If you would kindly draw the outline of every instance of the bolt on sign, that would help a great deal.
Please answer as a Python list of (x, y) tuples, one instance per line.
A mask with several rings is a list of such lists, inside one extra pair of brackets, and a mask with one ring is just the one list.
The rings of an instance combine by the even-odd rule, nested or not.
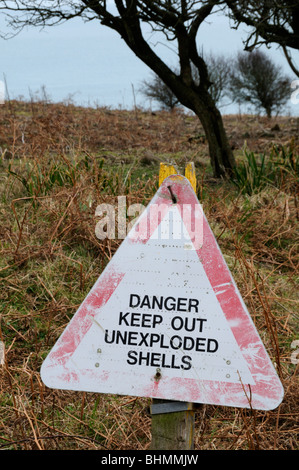
[(125, 395), (268, 410), (277, 407), (283, 399), (283, 388), (219, 248), (198, 200), (188, 180), (179, 174), (166, 178), (117, 251), (42, 364), (41, 375), (43, 382), (51, 388)]

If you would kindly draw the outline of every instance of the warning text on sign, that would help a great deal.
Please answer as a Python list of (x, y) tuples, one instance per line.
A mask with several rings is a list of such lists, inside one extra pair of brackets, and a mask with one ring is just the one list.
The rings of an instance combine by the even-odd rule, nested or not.
[[(118, 329), (105, 330), (105, 343), (128, 346), (126, 358), (127, 365), (134, 365), (187, 370), (192, 367), (192, 357), (194, 353), (205, 353), (214, 354), (218, 349), (218, 340), (205, 336), (205, 329), (207, 325), (207, 318), (199, 318), (199, 300), (191, 298), (152, 296), (146, 295), (142, 297), (136, 294), (129, 294), (129, 311), (121, 311), (118, 315)], [(166, 318), (165, 311), (173, 313)], [(141, 311), (145, 308), (147, 312)]]

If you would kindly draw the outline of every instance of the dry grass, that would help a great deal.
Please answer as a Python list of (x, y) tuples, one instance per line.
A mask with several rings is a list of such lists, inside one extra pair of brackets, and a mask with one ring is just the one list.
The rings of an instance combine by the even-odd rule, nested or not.
[[(285, 399), (277, 409), (269, 412), (256, 412), (224, 407), (202, 406), (196, 414), (195, 449), (263, 449), (298, 450), (298, 366), (291, 360), (293, 340), (298, 339), (298, 182), (292, 174), (287, 186), (270, 186), (252, 195), (240, 194), (231, 182), (215, 181), (211, 175), (207, 147), (202, 129), (194, 117), (182, 114), (115, 111), (107, 109), (82, 109), (69, 105), (9, 102), (0, 107), (1, 187), (0, 213), (1, 248), (0, 277), (1, 281), (0, 334), (5, 347), (5, 361), (0, 367), (0, 448), (21, 450), (38, 449), (132, 449), (141, 450), (148, 449), (151, 441), (151, 418), (148, 412), (149, 399), (50, 390), (42, 384), (39, 374), (41, 363), (119, 245), (119, 240), (98, 240), (95, 235), (95, 207), (102, 202), (116, 202), (117, 195), (126, 195), (128, 204), (138, 202), (146, 204), (158, 188), (159, 161), (170, 161), (182, 168), (187, 161), (194, 161), (197, 169), (198, 194), (210, 223), (271, 358), (275, 364), (285, 389)], [(275, 122), (248, 116), (227, 116), (224, 120), (237, 157), (242, 161), (244, 142), (251, 151), (270, 151), (274, 143), (281, 148), (291, 145), (296, 154), (298, 147), (298, 121), (293, 118), (280, 118)]]

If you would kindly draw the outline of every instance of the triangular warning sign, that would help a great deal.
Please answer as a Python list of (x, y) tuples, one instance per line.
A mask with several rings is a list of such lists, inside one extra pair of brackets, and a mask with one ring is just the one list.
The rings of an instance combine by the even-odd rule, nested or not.
[(283, 396), (283, 388), (237, 288), (189, 181), (180, 175), (172, 175), (165, 180), (150, 203), (119, 248), (70, 322), (42, 365), (41, 376), (46, 385), (53, 388), (136, 396), (268, 410), (278, 406)]

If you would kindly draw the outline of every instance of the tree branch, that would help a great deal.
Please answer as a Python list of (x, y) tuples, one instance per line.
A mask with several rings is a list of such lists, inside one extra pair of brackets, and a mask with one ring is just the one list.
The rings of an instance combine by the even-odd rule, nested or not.
[[(298, 23), (299, 7), (298, 3), (293, 0), (289, 1), (285, 0), (280, 2), (271, 1), (258, 2), (254, 0), (248, 1), (241, 0), (237, 1), (227, 0), (226, 3), (231, 11), (230, 17), (236, 22), (238, 26), (242, 23), (254, 28), (255, 32), (262, 38), (266, 44), (271, 43), (277, 43), (283, 46), (299, 49), (299, 31)], [(246, 41), (247, 50), (252, 46), (249, 46), (250, 38)]]
[(283, 51), (289, 65), (292, 71), (299, 77), (299, 69), (297, 68), (296, 68), (295, 64), (294, 64), (292, 59), (285, 46), (282, 46)]

